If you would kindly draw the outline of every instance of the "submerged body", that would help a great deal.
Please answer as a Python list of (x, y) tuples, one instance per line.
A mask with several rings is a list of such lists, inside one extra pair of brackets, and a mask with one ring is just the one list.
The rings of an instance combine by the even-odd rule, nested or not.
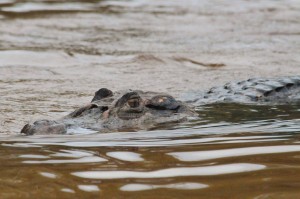
[(296, 103), (300, 102), (300, 76), (284, 77), (269, 79), (255, 78), (244, 81), (228, 83), (221, 87), (213, 87), (209, 91), (190, 94), (189, 99), (184, 102), (175, 99), (171, 96), (167, 94), (154, 92), (145, 92), (137, 90), (132, 90), (117, 92), (114, 93), (106, 88), (103, 88), (97, 91), (91, 103), (78, 109), (66, 116), (58, 120), (39, 120), (31, 124), (26, 124), (20, 132), (28, 135), (37, 134), (62, 134), (67, 133), (68, 129), (80, 127), (104, 132), (111, 131), (128, 130), (149, 129), (163, 123), (178, 122), (185, 120), (190, 117), (197, 116), (193, 108), (202, 104), (215, 103), (243, 103), (247, 104), (252, 103), (273, 105), (274, 104), (283, 104)]
[(214, 87), (205, 92), (198, 92), (190, 93), (186, 101), (196, 106), (203, 104), (222, 103), (230, 103), (255, 104), (273, 105), (278, 104), (285, 104), (296, 103), (300, 102), (300, 76), (292, 76), (290, 77), (264, 78), (252, 78), (247, 80), (227, 83), (223, 86), (218, 87)]

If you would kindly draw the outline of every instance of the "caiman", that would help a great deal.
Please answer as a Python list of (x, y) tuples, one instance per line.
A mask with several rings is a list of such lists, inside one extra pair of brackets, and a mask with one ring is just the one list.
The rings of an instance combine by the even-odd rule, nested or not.
[(56, 120), (39, 120), (31, 124), (26, 124), (20, 132), (27, 135), (40, 134), (66, 134), (69, 129), (83, 128), (90, 129), (102, 132), (149, 129), (158, 125), (167, 123), (184, 121), (192, 117), (198, 117), (195, 111), (195, 107), (205, 104), (220, 103), (266, 104), (267, 105), (290, 104), (300, 103), (300, 76), (294, 76), (292, 77), (284, 77), (264, 79), (265, 78), (254, 78), (243, 81), (234, 82), (230, 82), (220, 87), (215, 87), (203, 92), (190, 92), (184, 102), (176, 99), (170, 95), (156, 92), (146, 92), (138, 90), (132, 90), (113, 92), (106, 88), (102, 88), (96, 92), (91, 102), (60, 119)]

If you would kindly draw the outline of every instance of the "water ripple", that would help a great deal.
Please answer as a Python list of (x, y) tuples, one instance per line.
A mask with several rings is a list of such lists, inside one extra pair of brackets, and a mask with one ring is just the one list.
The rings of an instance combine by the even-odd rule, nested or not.
[(120, 190), (123, 191), (138, 191), (151, 190), (160, 188), (177, 189), (188, 190), (197, 189), (201, 189), (209, 187), (207, 186), (209, 185), (198, 183), (178, 183), (174, 184), (159, 185), (147, 184), (127, 184), (121, 187)]
[(83, 178), (94, 179), (112, 179), (135, 178), (166, 178), (170, 177), (189, 176), (203, 176), (222, 175), (227, 174), (247, 172), (261, 170), (266, 168), (266, 166), (258, 164), (242, 163), (237, 163), (235, 164), (228, 164), (212, 166), (196, 167), (184, 167), (164, 169), (153, 171), (144, 171), (146, 172), (138, 171), (91, 171), (73, 172), (72, 175)]
[(131, 152), (119, 151), (115, 151), (113, 152), (108, 152), (106, 155), (120, 160), (134, 162), (141, 161), (145, 160), (139, 156), (141, 156), (142, 155), (137, 153)]
[(240, 148), (228, 149), (219, 150), (201, 151), (181, 152), (177, 152), (167, 153), (170, 155), (180, 160), (181, 161), (199, 161), (215, 159), (219, 158), (234, 157), (241, 156), (258, 155), (267, 154), (278, 153), (282, 153), (295, 152), (300, 151), (300, 145), (286, 145), (284, 146), (273, 146), (251, 147)]
[(9, 7), (6, 7), (2, 8), (2, 11), (20, 13), (38, 11), (84, 11), (93, 10), (94, 6), (94, 4), (88, 3), (74, 3), (76, 2), (68, 3), (64, 3), (66, 2), (60, 3), (52, 3), (32, 2), (27, 2), (23, 3), (16, 3)]

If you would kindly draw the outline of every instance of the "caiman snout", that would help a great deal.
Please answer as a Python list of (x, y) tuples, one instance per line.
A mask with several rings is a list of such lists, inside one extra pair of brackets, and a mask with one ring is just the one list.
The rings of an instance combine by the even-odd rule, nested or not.
[(39, 134), (65, 134), (67, 131), (66, 125), (62, 123), (56, 122), (58, 121), (46, 120), (39, 120), (31, 124), (27, 124), (22, 128), (21, 133), (24, 134), (28, 135)]

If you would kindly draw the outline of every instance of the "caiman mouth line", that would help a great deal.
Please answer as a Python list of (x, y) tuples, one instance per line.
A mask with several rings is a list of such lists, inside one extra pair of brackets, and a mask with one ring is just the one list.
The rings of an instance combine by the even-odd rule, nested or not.
[(126, 120), (135, 119), (139, 118), (144, 115), (144, 114), (143, 110), (142, 112), (120, 112), (117, 114), (120, 119)]

